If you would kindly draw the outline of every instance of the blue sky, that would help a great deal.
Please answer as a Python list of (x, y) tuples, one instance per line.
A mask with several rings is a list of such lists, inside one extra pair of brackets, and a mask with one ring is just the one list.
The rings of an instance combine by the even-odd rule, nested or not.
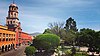
[[(77, 23), (77, 27), (78, 29), (85, 28), (90, 28), (96, 30), (100, 30), (100, 0), (15, 0), (15, 2), (19, 8), (19, 17), (21, 24), (21, 26), (24, 32), (32, 33), (35, 32), (41, 32), (41, 34), (44, 30), (44, 29), (48, 28), (48, 23), (55, 22), (63, 22), (65, 23), (67, 19), (71, 16)], [(5, 23), (5, 18), (6, 20), (9, 5), (12, 3), (12, 0), (0, 0), (0, 24), (4, 25)]]

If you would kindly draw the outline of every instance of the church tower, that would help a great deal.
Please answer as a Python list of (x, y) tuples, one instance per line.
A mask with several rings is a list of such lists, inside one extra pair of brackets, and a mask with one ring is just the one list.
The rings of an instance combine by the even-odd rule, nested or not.
[(14, 0), (12, 4), (11, 3), (9, 7), (8, 16), (6, 18), (6, 26), (8, 26), (8, 29), (13, 31), (17, 30), (15, 29), (19, 27), (20, 28), (19, 24), (20, 24), (18, 17), (18, 8), (16, 4), (14, 2)]

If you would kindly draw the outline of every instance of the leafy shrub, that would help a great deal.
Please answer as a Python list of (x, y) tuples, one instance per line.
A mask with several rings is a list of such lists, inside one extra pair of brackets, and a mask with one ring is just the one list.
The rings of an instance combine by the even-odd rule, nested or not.
[(89, 56), (85, 53), (87, 52), (80, 52), (78, 53), (77, 53), (73, 56)]
[(67, 56), (70, 56), (72, 54), (71, 49), (66, 50), (64, 51)]
[(31, 56), (32, 55), (36, 52), (36, 48), (33, 46), (29, 46), (25, 48), (25, 52), (27, 56)]

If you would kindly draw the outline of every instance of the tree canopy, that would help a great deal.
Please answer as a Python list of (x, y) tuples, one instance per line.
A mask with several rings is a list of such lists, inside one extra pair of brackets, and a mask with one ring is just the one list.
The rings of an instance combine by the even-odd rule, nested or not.
[(46, 50), (56, 48), (60, 43), (60, 37), (56, 35), (52, 34), (40, 34), (42, 35), (38, 35), (33, 41), (33, 45), (38, 49), (42, 49)]
[(71, 16), (70, 19), (69, 17), (67, 21), (66, 19), (66, 23), (64, 29), (65, 27), (66, 31), (73, 30), (73, 31), (77, 31), (76, 22), (75, 20), (74, 22), (74, 18), (73, 20)]
[(88, 29), (82, 28), (84, 29), (80, 29), (79, 33), (78, 31), (78, 36), (76, 40), (77, 40), (77, 45), (81, 46), (85, 46), (89, 47), (89, 51), (95, 51), (99, 50), (100, 52), (100, 42), (99, 44), (100, 40), (100, 31), (95, 31), (91, 29), (87, 28)]

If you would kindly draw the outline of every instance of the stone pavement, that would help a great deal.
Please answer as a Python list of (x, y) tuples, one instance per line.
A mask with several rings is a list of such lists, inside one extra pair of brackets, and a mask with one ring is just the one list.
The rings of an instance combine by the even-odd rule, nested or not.
[(22, 45), (24, 46), (19, 46), (21, 47), (17, 48), (17, 50), (12, 50), (1, 54), (0, 56), (26, 56), (24, 52), (25, 50), (26, 45)]

